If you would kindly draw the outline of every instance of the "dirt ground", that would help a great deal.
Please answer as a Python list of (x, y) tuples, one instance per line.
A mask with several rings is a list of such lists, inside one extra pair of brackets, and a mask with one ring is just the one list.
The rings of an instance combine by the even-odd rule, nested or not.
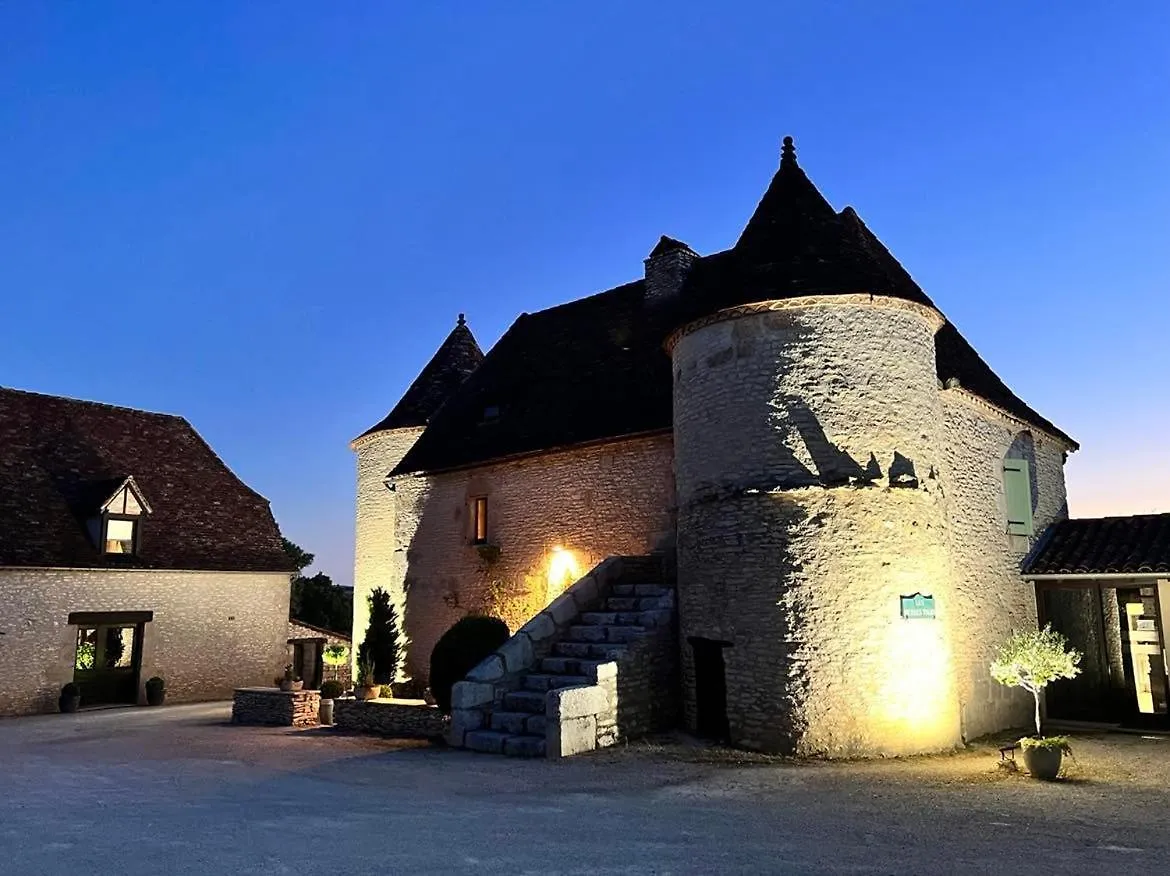
[(937, 873), (1036, 874), (1165, 873), (1170, 867), (1170, 840), (1164, 827), (1170, 768), (1166, 738), (1089, 735), (1072, 738), (1076, 759), (1065, 782), (1042, 783), (1001, 768), (992, 742), (952, 755), (885, 761), (798, 763), (702, 746), (680, 738), (654, 740), (561, 761), (526, 761), (316, 730), (229, 726), (226, 703), (0, 720), (0, 873), (18, 876), (112, 870), (123, 876), (142, 874), (442, 873), (639, 874), (728, 873)]

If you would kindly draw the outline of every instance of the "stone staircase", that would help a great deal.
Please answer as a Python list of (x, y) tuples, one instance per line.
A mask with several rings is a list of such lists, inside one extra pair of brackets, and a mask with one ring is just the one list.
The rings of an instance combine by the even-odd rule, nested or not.
[[(466, 732), (463, 745), (471, 750), (517, 756), (538, 757), (546, 755), (546, 708), (549, 692), (569, 688), (586, 687), (597, 683), (599, 666), (624, 660), (635, 644), (658, 628), (674, 623), (674, 607), (662, 608), (663, 598), (673, 592), (671, 587), (643, 579), (655, 578), (662, 582), (661, 563), (656, 563), (651, 567), (631, 565), (626, 558), (627, 568), (618, 581), (609, 585), (608, 592), (599, 592), (587, 610), (582, 610), (544, 644), (540, 654), (534, 654), (530, 668), (515, 674), (509, 681), (509, 688), (491, 709), (487, 726)], [(658, 574), (646, 574), (651, 568)]]

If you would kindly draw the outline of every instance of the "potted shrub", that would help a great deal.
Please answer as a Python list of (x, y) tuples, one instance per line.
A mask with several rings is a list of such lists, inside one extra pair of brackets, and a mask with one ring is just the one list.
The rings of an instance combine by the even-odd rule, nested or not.
[(1041, 725), (1040, 698), (1046, 686), (1055, 680), (1076, 677), (1080, 672), (1081, 653), (1068, 647), (1066, 638), (1046, 625), (1043, 630), (1024, 632), (1013, 632), (1001, 648), (990, 667), (992, 677), (1003, 685), (1023, 688), (1032, 694), (1035, 706), (1034, 716), (1036, 735), (1019, 740), (1026, 766), (1030, 774), (1039, 779), (1052, 780), (1059, 774), (1064, 754), (1071, 753), (1067, 738), (1062, 736), (1043, 737)]
[(321, 685), (320, 692), (319, 723), (323, 725), (333, 725), (334, 700), (342, 695), (343, 691), (341, 684), (334, 680), (327, 680)]
[(145, 684), (145, 692), (148, 706), (159, 706), (163, 705), (165, 698), (165, 682), (163, 678), (158, 676), (153, 676)]
[(80, 706), (81, 692), (79, 685), (73, 682), (63, 685), (59, 699), (59, 708), (61, 713), (72, 713), (77, 712)]
[(280, 679), (279, 686), (282, 691), (300, 691), (303, 687), (303, 680), (295, 675), (292, 664), (287, 664), (285, 668), (284, 676)]
[(374, 680), (374, 663), (370, 658), (364, 657), (359, 661), (357, 677), (354, 690), (355, 697), (360, 700), (368, 700), (376, 698), (380, 690), (380, 686)]

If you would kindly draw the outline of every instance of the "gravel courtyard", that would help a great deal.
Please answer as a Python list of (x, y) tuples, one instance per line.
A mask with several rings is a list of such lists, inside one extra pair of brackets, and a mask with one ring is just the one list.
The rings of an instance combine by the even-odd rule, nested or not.
[(643, 745), (560, 762), (523, 761), (315, 731), (231, 727), (224, 703), (0, 720), (0, 873), (25, 875), (88, 872), (130, 874), (455, 873), (625, 874), (674, 873), (1156, 873), (1170, 868), (1167, 820), (1170, 739), (1091, 737), (1074, 741), (1079, 759), (1072, 781), (1046, 785), (996, 769), (994, 750), (899, 762), (795, 765), (679, 745)]

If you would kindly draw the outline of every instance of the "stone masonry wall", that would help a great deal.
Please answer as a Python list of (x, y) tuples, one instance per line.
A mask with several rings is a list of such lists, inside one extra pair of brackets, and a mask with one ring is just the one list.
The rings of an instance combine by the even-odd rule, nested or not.
[[(1009, 727), (1027, 727), (1031, 720), (1031, 695), (994, 683), (987, 669), (996, 649), (1013, 630), (1035, 629), (1037, 620), (1034, 586), (1019, 577), (1020, 564), (1035, 540), (1008, 535), (1001, 462), (1026, 428), (958, 388), (941, 391), (945, 418), (946, 450), (945, 477), (951, 520), (949, 551), (957, 597), (956, 660), (964, 739), (971, 739)], [(1065, 444), (1037, 430), (1031, 430), (1031, 450), (1027, 453), (1035, 481), (1033, 495), (1034, 528), (1037, 538), (1050, 523), (1068, 516), (1063, 467)]]
[(68, 624), (70, 612), (154, 611), (154, 620), (145, 624), (139, 702), (146, 702), (141, 685), (154, 674), (165, 678), (168, 704), (231, 698), (234, 688), (270, 685), (287, 661), (289, 578), (288, 573), (250, 573), (155, 571), (59, 570), (0, 568), (0, 702), (0, 715), (55, 711), (61, 686), (72, 680), (78, 627)]
[[(671, 438), (665, 435), (613, 442), (428, 477), (413, 478), (414, 483), (399, 485), (398, 534), (412, 531), (403, 588), (408, 595), (404, 624), (409, 639), (407, 673), (424, 680), (429, 672), (429, 656), (435, 642), (456, 620), (472, 612), (501, 616), (514, 631), (538, 613), (569, 584), (607, 556), (644, 553), (672, 543), (674, 496)], [(473, 546), (469, 506), (474, 496), (488, 497), (488, 552)]]
[(442, 739), (447, 731), (447, 721), (437, 707), (420, 702), (400, 702), (376, 700), (360, 701), (349, 697), (334, 700), (334, 726), (343, 731), (375, 734), (393, 738)]
[(354, 442), (353, 447), (357, 455), (357, 473), (353, 618), (353, 641), (351, 651), (351, 672), (356, 675), (357, 652), (368, 626), (368, 596), (374, 588), (381, 587), (387, 590), (401, 617), (405, 602), (405, 594), (402, 588), (405, 565), (405, 549), (396, 535), (396, 509), (399, 503), (397, 489), (391, 490), (387, 484), (388, 475), (415, 443), (424, 430), (420, 427), (389, 430), (368, 435)]
[[(723, 642), (731, 741), (744, 747), (801, 754), (903, 754), (951, 747), (959, 742), (958, 703), (951, 660), (954, 611), (946, 553), (948, 516), (939, 474), (943, 455), (942, 412), (935, 373), (934, 334), (942, 321), (934, 311), (904, 302), (862, 295), (768, 303), (732, 311), (683, 333), (674, 347), (676, 464), (679, 496), (678, 583), (684, 694), (688, 724), (695, 724), (695, 668), (690, 636)], [(905, 622), (898, 597), (918, 592), (935, 596), (937, 618)]]

